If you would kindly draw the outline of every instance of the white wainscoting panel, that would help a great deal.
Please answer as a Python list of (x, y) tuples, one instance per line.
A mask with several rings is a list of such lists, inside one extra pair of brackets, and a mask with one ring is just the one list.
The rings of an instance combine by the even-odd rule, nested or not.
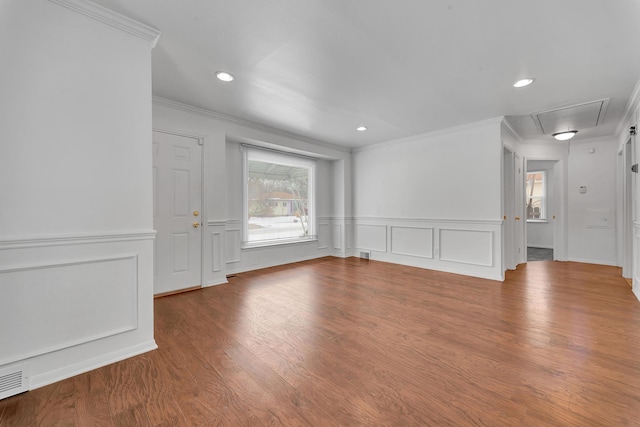
[(0, 301), (0, 311), (5, 322), (0, 323), (0, 336), (2, 340), (2, 353), (0, 357), (0, 365), (59, 350), (136, 329), (138, 320), (137, 307), (137, 256), (133, 254), (121, 257), (77, 260), (67, 262), (3, 267), (0, 271), (0, 287), (2, 294)]
[(493, 233), (489, 231), (466, 230), (456, 229), (440, 229), (440, 259), (446, 261), (483, 266), (489, 267), (493, 265), (492, 250)]
[(328, 223), (319, 223), (318, 226), (318, 249), (326, 249), (329, 247), (330, 235), (330, 227)]
[(433, 234), (433, 228), (404, 227), (400, 226), (391, 226), (391, 253), (395, 254), (427, 258), (433, 258), (433, 247), (434, 243)]
[(340, 224), (334, 224), (332, 228), (333, 228), (333, 237), (332, 239), (333, 249), (337, 250), (341, 250), (342, 248), (342, 225)]
[(225, 243), (226, 263), (233, 263), (240, 262), (241, 256), (241, 230), (233, 228), (227, 228), (224, 239)]
[(354, 251), (357, 257), (358, 251), (371, 251), (371, 259), (424, 268), (497, 280), (504, 280), (504, 272), (501, 264), (502, 220), (453, 220), (410, 218), (390, 218), (354, 217), (355, 238)]
[(372, 225), (356, 224), (356, 231), (357, 247), (363, 249), (381, 252), (387, 252), (387, 225)]
[(218, 272), (222, 270), (223, 257), (222, 240), (222, 233), (218, 231), (211, 233), (212, 256), (211, 265), (211, 272)]

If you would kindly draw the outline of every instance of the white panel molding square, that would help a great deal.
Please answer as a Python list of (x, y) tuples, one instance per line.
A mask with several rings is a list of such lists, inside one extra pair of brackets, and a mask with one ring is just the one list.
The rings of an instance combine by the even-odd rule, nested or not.
[(239, 229), (227, 229), (225, 233), (225, 240), (224, 238), (225, 245), (226, 263), (233, 263), (240, 262), (240, 247), (241, 239), (240, 234), (241, 234)]
[(356, 224), (356, 247), (358, 248), (381, 252), (387, 252), (387, 226), (383, 225), (370, 225)]
[(493, 267), (493, 232), (484, 230), (447, 229), (443, 228), (439, 230), (439, 236), (440, 260), (473, 265)]
[(329, 238), (330, 228), (329, 224), (318, 224), (318, 249), (327, 249), (329, 246)]
[(342, 249), (342, 226), (339, 224), (334, 224), (333, 227), (333, 236), (332, 240), (333, 244), (333, 249), (339, 250)]
[(45, 354), (134, 330), (138, 327), (138, 254), (120, 256), (11, 267), (0, 269), (0, 287), (2, 294), (0, 301), (0, 311), (9, 322), (0, 323), (0, 341), (2, 345), (1, 365)]
[(223, 253), (222, 245), (222, 232), (211, 232), (212, 252), (212, 272), (218, 272), (222, 270), (222, 251)]
[(433, 248), (434, 244), (433, 235), (433, 228), (405, 227), (391, 226), (391, 253), (395, 254), (419, 257), (433, 259)]

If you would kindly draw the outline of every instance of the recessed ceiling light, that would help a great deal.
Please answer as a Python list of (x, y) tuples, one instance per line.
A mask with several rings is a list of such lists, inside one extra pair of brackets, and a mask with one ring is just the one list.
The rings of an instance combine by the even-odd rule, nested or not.
[(230, 82), (234, 80), (234, 76), (227, 72), (222, 71), (218, 71), (217, 73), (216, 71), (216, 77), (220, 80), (226, 82)]
[(576, 130), (572, 130), (570, 131), (566, 131), (552, 134), (554, 138), (561, 141), (565, 141), (570, 139), (574, 137), (577, 133), (577, 131)]
[(531, 78), (524, 78), (515, 82), (513, 86), (517, 88), (519, 88), (527, 86), (533, 83), (535, 79)]
[(363, 126), (359, 126), (356, 130), (362, 132), (367, 130), (367, 127)]

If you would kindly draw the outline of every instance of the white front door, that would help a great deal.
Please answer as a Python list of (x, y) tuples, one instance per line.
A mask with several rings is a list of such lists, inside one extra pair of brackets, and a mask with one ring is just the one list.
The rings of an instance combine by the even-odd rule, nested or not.
[(154, 228), (157, 232), (154, 251), (154, 294), (168, 293), (183, 289), (201, 286), (201, 223), (202, 151), (198, 139), (163, 132), (153, 131)]

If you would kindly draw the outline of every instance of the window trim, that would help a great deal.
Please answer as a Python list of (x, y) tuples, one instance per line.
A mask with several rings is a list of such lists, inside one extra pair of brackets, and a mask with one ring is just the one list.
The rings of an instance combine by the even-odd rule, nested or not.
[[(312, 157), (287, 152), (270, 148), (241, 144), (241, 149), (243, 153), (243, 212), (241, 249), (261, 248), (273, 246), (288, 245), (318, 241), (316, 232), (317, 220), (316, 207), (317, 159)], [(309, 169), (308, 184), (309, 187), (307, 203), (307, 220), (308, 232), (307, 236), (295, 238), (267, 239), (256, 241), (249, 241), (249, 233), (248, 228), (249, 218), (248, 214), (249, 210), (248, 189), (249, 180), (248, 173), (248, 165), (250, 156), (258, 157), (257, 161), (270, 162), (282, 165), (297, 167), (305, 167)]]

